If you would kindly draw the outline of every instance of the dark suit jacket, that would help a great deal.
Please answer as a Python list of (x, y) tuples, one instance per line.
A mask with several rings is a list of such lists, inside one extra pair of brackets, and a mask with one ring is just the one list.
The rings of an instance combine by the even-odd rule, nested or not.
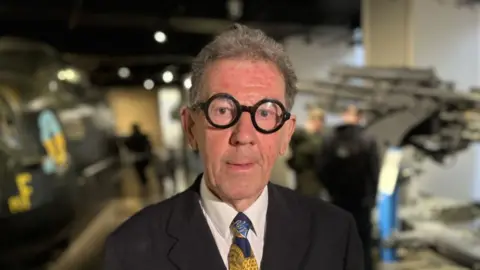
[[(226, 269), (199, 203), (200, 176), (188, 190), (158, 204), (147, 207), (128, 220), (109, 236), (106, 246), (105, 261), (105, 270), (226, 270)], [(291, 190), (269, 183), (268, 187), (269, 195), (263, 258), (260, 265), (262, 270), (315, 270), (319, 269), (332, 270), (363, 270), (363, 252), (353, 219), (350, 215), (336, 207), (320, 200), (304, 197)]]
[[(380, 166), (379, 155), (375, 139), (370, 135), (365, 133), (364, 128), (358, 125), (345, 124), (335, 127), (332, 133), (326, 136), (320, 150), (315, 160), (316, 162), (315, 167), (318, 178), (324, 185), (335, 203), (348, 206), (348, 208), (362, 206), (370, 209), (375, 207)], [(343, 150), (344, 156), (340, 155), (342, 148)]]

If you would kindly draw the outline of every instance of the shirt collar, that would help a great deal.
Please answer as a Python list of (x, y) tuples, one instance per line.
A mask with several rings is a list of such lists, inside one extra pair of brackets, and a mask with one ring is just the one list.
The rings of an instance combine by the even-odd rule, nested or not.
[[(210, 191), (205, 182), (205, 179), (203, 175), (201, 182), (200, 191), (202, 205), (206, 213), (213, 223), (218, 232), (226, 239), (227, 239), (230, 234), (230, 227), (231, 223), (237, 214), (238, 213), (233, 207), (222, 201)], [(266, 185), (258, 199), (245, 211), (243, 212), (251, 221), (253, 226), (253, 230), (257, 237), (264, 238), (266, 219), (266, 214), (268, 206), (268, 189)]]

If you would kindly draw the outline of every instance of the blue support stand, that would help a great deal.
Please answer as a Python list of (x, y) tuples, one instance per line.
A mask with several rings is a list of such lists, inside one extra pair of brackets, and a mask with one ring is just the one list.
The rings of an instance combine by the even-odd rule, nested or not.
[(402, 150), (399, 148), (391, 148), (387, 150), (384, 160), (384, 163), (381, 170), (379, 182), (379, 195), (377, 203), (378, 219), (378, 226), (380, 233), (380, 254), (382, 262), (387, 264), (392, 263), (397, 261), (397, 256), (395, 248), (383, 246), (384, 242), (391, 238), (392, 234), (398, 229), (398, 220), (397, 216), (398, 206), (398, 180), (400, 169), (400, 165), (403, 154)]
[[(391, 237), (393, 233), (397, 230), (398, 226), (397, 210), (398, 202), (398, 188), (397, 186), (392, 194), (380, 194), (380, 196), (378, 204), (379, 218), (380, 242), (383, 243)], [(380, 246), (380, 252), (381, 258), (384, 263), (389, 263), (396, 262), (397, 258), (396, 249), (392, 247), (386, 247)]]

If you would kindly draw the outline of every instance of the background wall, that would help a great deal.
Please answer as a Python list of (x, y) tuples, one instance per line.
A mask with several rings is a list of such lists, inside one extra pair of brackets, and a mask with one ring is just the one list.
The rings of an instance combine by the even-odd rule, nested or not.
[[(441, 79), (454, 81), (457, 89), (466, 90), (475, 85), (480, 85), (479, 67), (480, 51), (480, 14), (479, 9), (458, 6), (457, 1), (451, 0), (444, 1), (430, 0), (411, 1), (411, 20), (413, 55), (413, 65), (421, 67), (434, 67)], [(420, 179), (419, 186), (422, 191), (433, 194), (463, 200), (480, 200), (480, 168), (479, 164), (480, 146), (475, 143), (467, 151), (458, 154), (458, 156), (451, 161), (455, 162), (453, 167), (445, 167), (428, 160), (424, 164), (425, 173)], [(426, 14), (435, 14), (435, 16), (426, 16)]]
[[(362, 0), (362, 27), (364, 37), (365, 55), (365, 63), (374, 66), (402, 66), (411, 65), (412, 55), (410, 23), (411, 9), (412, 2), (419, 2), (414, 0), (403, 0), (399, 1), (393, 0)], [(428, 12), (423, 15), (428, 18), (433, 17), (424, 15), (432, 13)], [(421, 0), (422, 2), (431, 0)]]
[[(299, 80), (316, 80), (328, 78), (330, 68), (336, 65), (345, 64), (357, 66), (362, 66), (364, 63), (364, 49), (362, 45), (353, 46), (349, 45), (345, 39), (334, 37), (341, 36), (341, 33), (336, 34), (332, 32), (332, 36), (318, 37), (313, 38), (310, 44), (306, 42), (304, 37), (298, 36), (294, 36), (285, 40), (285, 47), (289, 55), (296, 72)], [(304, 125), (307, 116), (305, 108), (307, 104), (312, 102), (311, 96), (299, 94), (296, 99), (292, 111), (297, 117), (297, 125), (301, 126)]]
[(181, 123), (180, 121), (172, 118), (172, 111), (178, 109), (178, 105), (181, 101), (181, 91), (177, 88), (170, 87), (166, 87), (159, 90), (157, 96), (159, 107), (160, 127), (163, 135), (162, 137), (163, 145), (171, 149), (181, 149), (183, 139)]
[(111, 106), (116, 118), (116, 130), (119, 135), (126, 136), (131, 133), (131, 125), (134, 123), (139, 123), (144, 132), (148, 135), (154, 146), (159, 147), (163, 144), (162, 143), (160, 128), (159, 107), (157, 101), (156, 91), (150, 91), (141, 88), (137, 89), (113, 89), (109, 91), (107, 95), (110, 106)]
[[(432, 0), (424, 0), (422, 1), (412, 1), (412, 11), (411, 11), (414, 60), (413, 65), (421, 67), (434, 67), (441, 78), (445, 80), (450, 80), (454, 81), (459, 89), (464, 90), (469, 89), (471, 86), (480, 84), (479, 68), (480, 50), (480, 9), (458, 6), (457, 1), (453, 0), (442, 1)], [(435, 16), (426, 16), (426, 14), (435, 14)]]
[[(478, 8), (460, 7), (457, 0), (406, 0), (402, 1), (380, 0), (363, 0), (362, 5), (362, 15), (367, 65), (386, 66), (400, 66), (433, 67), (442, 79), (455, 81), (457, 88), (464, 89), (479, 84), (480, 34), (480, 14)], [(446, 168), (427, 160), (421, 165), (425, 173), (416, 181), (421, 191), (435, 195), (464, 200), (480, 200), (480, 184), (478, 160), (480, 149), (477, 145), (473, 145), (470, 149), (458, 155), (453, 168)]]

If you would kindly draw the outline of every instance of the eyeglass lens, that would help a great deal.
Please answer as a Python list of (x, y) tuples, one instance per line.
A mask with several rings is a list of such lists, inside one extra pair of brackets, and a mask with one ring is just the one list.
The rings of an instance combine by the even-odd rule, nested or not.
[[(237, 107), (232, 99), (223, 97), (213, 99), (208, 108), (208, 114), (210, 119), (215, 125), (222, 126), (226, 126), (230, 124), (242, 113), (241, 108)], [(274, 129), (282, 123), (282, 118), (283, 110), (277, 103), (267, 101), (259, 105), (255, 110), (253, 119), (258, 126), (260, 128), (267, 131)]]

